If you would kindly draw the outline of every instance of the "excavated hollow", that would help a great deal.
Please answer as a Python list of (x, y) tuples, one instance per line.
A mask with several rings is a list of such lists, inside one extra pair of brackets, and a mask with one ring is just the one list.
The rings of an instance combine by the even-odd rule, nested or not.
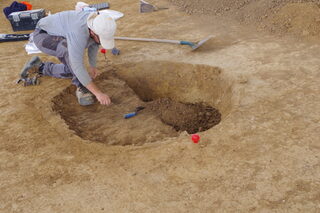
[[(186, 131), (190, 134), (208, 130), (218, 124), (231, 109), (231, 85), (229, 81), (222, 77), (222, 70), (216, 67), (161, 61), (148, 61), (148, 62), (120, 64), (100, 75), (94, 82), (111, 97), (113, 104), (107, 107), (96, 103), (90, 106), (79, 106), (76, 99), (74, 86), (69, 86), (53, 99), (53, 110), (57, 112), (75, 134), (84, 139), (111, 145), (140, 145), (160, 141), (165, 138), (178, 136), (182, 131)], [(143, 110), (139, 111), (136, 116), (126, 119), (124, 115), (134, 112), (138, 106), (144, 106)]]

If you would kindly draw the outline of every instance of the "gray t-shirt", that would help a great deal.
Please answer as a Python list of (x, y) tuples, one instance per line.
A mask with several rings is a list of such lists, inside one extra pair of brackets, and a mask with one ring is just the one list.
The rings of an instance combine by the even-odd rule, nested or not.
[(68, 47), (68, 51), (70, 64), (72, 70), (80, 82), (86, 87), (92, 80), (88, 73), (86, 69), (83, 61), (84, 57), (85, 49), (88, 48), (88, 54), (89, 62), (90, 66), (95, 67), (97, 54), (99, 47), (99, 45), (95, 43), (93, 39), (90, 38), (89, 32), (87, 24), (87, 18), (92, 13), (81, 11), (63, 11), (46, 17), (41, 19), (37, 24), (37, 28), (44, 30), (50, 35), (58, 36), (62, 36), (66, 38)]

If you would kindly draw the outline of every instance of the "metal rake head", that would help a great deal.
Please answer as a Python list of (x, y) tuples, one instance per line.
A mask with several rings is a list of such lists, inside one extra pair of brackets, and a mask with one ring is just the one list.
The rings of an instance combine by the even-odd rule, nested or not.
[(140, 0), (140, 13), (146, 13), (156, 11), (156, 7), (147, 2), (143, 0)]
[(196, 50), (206, 42), (212, 38), (214, 37), (212, 36), (210, 36), (202, 40), (197, 43), (193, 43), (192, 47), (191, 45), (192, 51)]
[(165, 9), (169, 9), (168, 8), (164, 7), (158, 7), (151, 4), (143, 0), (140, 0), (140, 13), (145, 13), (152, 12)]

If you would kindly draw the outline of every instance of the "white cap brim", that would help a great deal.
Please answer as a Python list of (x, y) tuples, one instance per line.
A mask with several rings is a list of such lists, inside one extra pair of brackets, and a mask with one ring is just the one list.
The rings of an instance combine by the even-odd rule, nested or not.
[(108, 49), (109, 50), (114, 48), (115, 47), (115, 43), (114, 38), (108, 39), (104, 39), (100, 37), (99, 36), (101, 45), (104, 49)]

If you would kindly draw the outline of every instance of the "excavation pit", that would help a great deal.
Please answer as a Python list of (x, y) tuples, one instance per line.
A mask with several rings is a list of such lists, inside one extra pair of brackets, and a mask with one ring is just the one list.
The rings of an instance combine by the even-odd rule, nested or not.
[[(75, 95), (75, 86), (70, 86), (53, 99), (53, 110), (57, 112), (75, 134), (84, 139), (111, 145), (140, 145), (160, 141), (169, 137), (177, 137), (183, 130), (191, 134), (208, 130), (218, 124), (226, 113), (231, 109), (231, 85), (227, 85), (225, 80), (221, 76), (221, 70), (217, 67), (158, 61), (147, 61), (149, 62), (116, 65), (113, 71), (104, 72), (94, 82), (111, 97), (113, 104), (107, 107), (96, 103), (90, 106), (85, 107), (78, 105)], [(126, 114), (134, 112), (138, 106), (146, 107), (134, 116), (127, 119), (123, 118)]]

